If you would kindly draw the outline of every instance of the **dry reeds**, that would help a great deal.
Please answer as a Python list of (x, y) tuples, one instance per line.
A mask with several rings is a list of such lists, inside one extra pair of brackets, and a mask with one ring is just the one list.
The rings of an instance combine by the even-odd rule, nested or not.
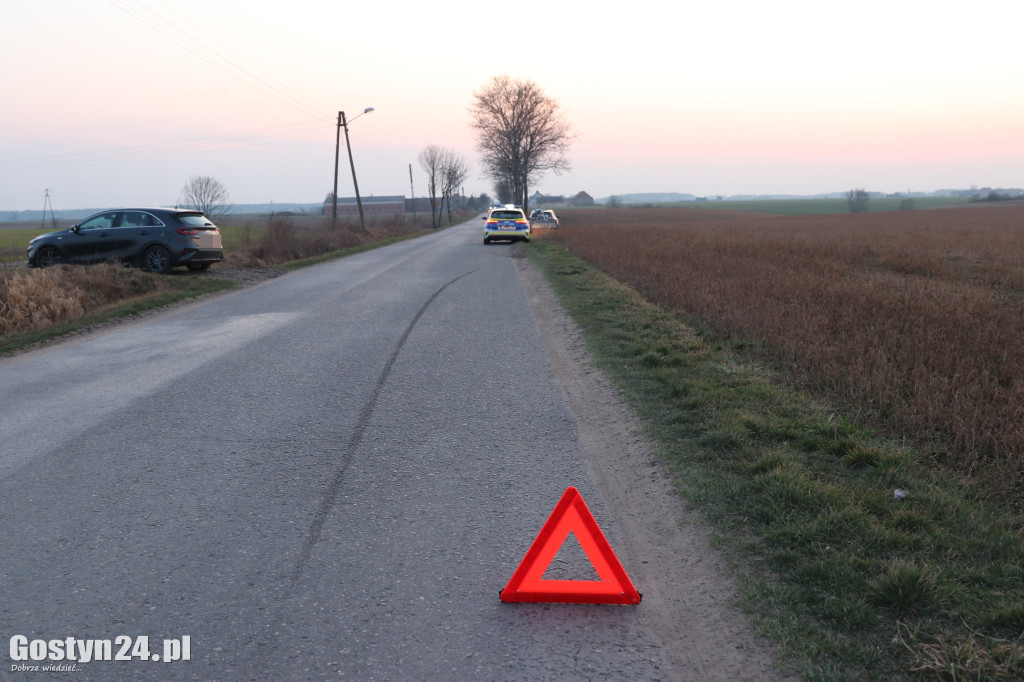
[(85, 314), (109, 304), (153, 292), (158, 286), (156, 279), (137, 270), (129, 270), (114, 262), (88, 267), (76, 267), (63, 265), (45, 269), (7, 269), (0, 272), (0, 334), (6, 334), (29, 331), (80, 318)]
[(655, 302), (678, 311), (717, 333), (753, 340), (799, 384), (828, 392), (862, 408), (872, 420), (925, 442), (940, 443), (949, 463), (965, 474), (979, 470), (1020, 481), (1024, 476), (1024, 206), (989, 206), (922, 211), (790, 217), (736, 212), (683, 209), (608, 210), (567, 213), (554, 237), (613, 276), (637, 288)]
[[(329, 219), (321, 218), (299, 220), (290, 215), (275, 215), (267, 218), (264, 223), (255, 230), (248, 224), (245, 229), (245, 235), (233, 253), (229, 250), (227, 257), (230, 265), (260, 267), (304, 259), (417, 232), (422, 230), (403, 216), (372, 218), (366, 231), (355, 230), (352, 224), (344, 222), (333, 228)], [(259, 237), (252, 237), (255, 231)]]

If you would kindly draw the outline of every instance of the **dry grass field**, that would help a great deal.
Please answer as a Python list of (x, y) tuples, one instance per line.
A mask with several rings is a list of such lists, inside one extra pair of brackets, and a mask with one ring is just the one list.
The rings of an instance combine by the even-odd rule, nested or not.
[(965, 475), (983, 475), (1007, 482), (1018, 491), (1024, 479), (1024, 206), (972, 206), (933, 210), (817, 216), (783, 216), (743, 212), (684, 209), (623, 209), (564, 211), (562, 228), (550, 236), (661, 306), (679, 311), (700, 326), (735, 342), (753, 344), (765, 359), (798, 383), (851, 406), (864, 420), (927, 445), (939, 463)]

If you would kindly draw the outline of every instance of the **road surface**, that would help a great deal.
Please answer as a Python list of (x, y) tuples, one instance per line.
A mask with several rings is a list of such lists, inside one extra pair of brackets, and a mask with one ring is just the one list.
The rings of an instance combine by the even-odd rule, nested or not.
[[(653, 507), (630, 473), (609, 476), (584, 451), (607, 451), (612, 439), (583, 424), (606, 409), (572, 393), (534, 312), (540, 283), (523, 285), (526, 266), (504, 245), (483, 246), (478, 222), (290, 274), (259, 285), (77, 340), (0, 361), (0, 518), (2, 522), (0, 633), (10, 646), (5, 672), (46, 665), (75, 666), (74, 681), (121, 679), (249, 680), (326, 679), (390, 680), (765, 679), (771, 662), (743, 625), (730, 619), (717, 586), (681, 584), (700, 571), (706, 584), (721, 575), (698, 528), (699, 545), (674, 553), (677, 514)], [(577, 486), (645, 601), (636, 607), (502, 604), (498, 596), (564, 490)], [(570, 539), (545, 577), (591, 580), (593, 570)], [(82, 661), (91, 641), (131, 642), (128, 661)], [(146, 660), (141, 642), (160, 658), (189, 656), (187, 661)], [(650, 482), (671, 500), (663, 479)]]

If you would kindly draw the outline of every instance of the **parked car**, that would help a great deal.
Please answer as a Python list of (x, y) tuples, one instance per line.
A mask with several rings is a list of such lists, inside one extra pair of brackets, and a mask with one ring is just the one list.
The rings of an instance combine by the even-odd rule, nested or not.
[(27, 254), (29, 267), (46, 267), (61, 263), (88, 263), (116, 260), (156, 273), (165, 273), (177, 266), (185, 266), (192, 270), (205, 270), (213, 263), (223, 260), (222, 240), (218, 227), (201, 211), (181, 209), (151, 208), (104, 210), (66, 229), (41, 235), (30, 241)]
[(537, 216), (531, 220), (531, 227), (538, 229), (553, 229), (559, 226), (558, 218), (552, 210), (540, 210), (537, 214)]
[(513, 205), (507, 205), (500, 208), (492, 208), (485, 218), (484, 244), (488, 244), (492, 241), (501, 240), (515, 241), (520, 240), (529, 242), (531, 227), (522, 209)]

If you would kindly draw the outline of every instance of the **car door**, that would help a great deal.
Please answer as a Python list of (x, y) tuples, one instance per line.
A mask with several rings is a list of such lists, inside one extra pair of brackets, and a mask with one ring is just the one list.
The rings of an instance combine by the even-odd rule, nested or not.
[(112, 257), (129, 261), (137, 260), (145, 247), (152, 239), (160, 223), (154, 216), (147, 212), (141, 211), (121, 211), (115, 221), (114, 242), (111, 247)]
[(117, 248), (117, 240), (113, 237), (115, 223), (118, 217), (118, 212), (110, 211), (93, 216), (74, 226), (63, 248), (70, 262), (95, 262), (105, 260), (112, 257), (111, 252)]

